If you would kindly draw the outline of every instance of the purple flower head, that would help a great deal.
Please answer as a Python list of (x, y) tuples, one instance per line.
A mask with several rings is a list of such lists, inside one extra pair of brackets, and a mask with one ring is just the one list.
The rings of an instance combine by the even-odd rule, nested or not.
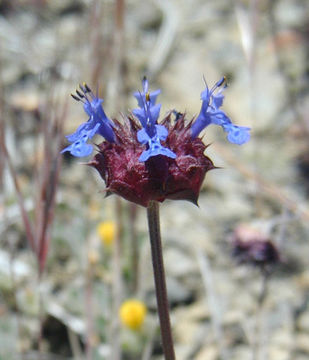
[(246, 143), (250, 138), (250, 134), (249, 132), (250, 128), (238, 126), (233, 124), (228, 116), (219, 108), (222, 106), (224, 98), (223, 91), (226, 87), (226, 80), (224, 76), (209, 90), (207, 83), (205, 90), (201, 94), (202, 106), (199, 114), (192, 126), (191, 129), (192, 138), (196, 138), (204, 128), (211, 124), (219, 125), (228, 133), (227, 138), (230, 142), (240, 145)]
[(96, 134), (103, 136), (108, 142), (114, 142), (115, 138), (112, 121), (107, 118), (102, 106), (103, 100), (94, 95), (90, 88), (85, 84), (80, 86), (80, 91), (76, 90), (77, 95), (71, 94), (71, 95), (76, 101), (80, 101), (84, 104), (83, 106), (84, 110), (89, 117), (88, 121), (80, 125), (75, 133), (66, 136), (67, 140), (71, 143), (67, 148), (63, 149), (61, 153), (68, 151), (74, 156), (79, 157), (84, 157), (90, 155), (93, 150), (93, 145), (86, 143)]
[(155, 102), (161, 90), (150, 92), (147, 79), (142, 80), (142, 91), (134, 93), (139, 106), (131, 112), (134, 114), (124, 118), (121, 122), (116, 119), (112, 122), (106, 115), (102, 106), (103, 100), (93, 94), (86, 84), (80, 85), (80, 89), (72, 96), (75, 100), (83, 103), (84, 112), (90, 117), (86, 122), (81, 124), (73, 134), (66, 136), (70, 144), (62, 152), (69, 151), (73, 156), (81, 157), (91, 155), (93, 147), (89, 142), (96, 133), (105, 138), (97, 147), (98, 152), (88, 164), (96, 168), (106, 185), (107, 194), (114, 193), (128, 200), (146, 207), (153, 200), (162, 202), (166, 199), (178, 200), (182, 199), (197, 203), (201, 187), (207, 172), (215, 168), (214, 164), (204, 153), (207, 147), (198, 135), (208, 124), (216, 124), (221, 126), (227, 133), (228, 140), (237, 144), (245, 143), (249, 138), (249, 128), (236, 126), (221, 109), (224, 97), (222, 93), (225, 77), (218, 81), (211, 90), (207, 86), (201, 94), (202, 106), (200, 113), (196, 120), (187, 120), (185, 114), (172, 110), (164, 118), (159, 121), (161, 105)]
[(140, 163), (146, 161), (151, 157), (159, 155), (163, 155), (173, 159), (176, 159), (176, 154), (167, 148), (162, 146), (161, 141), (165, 141), (169, 131), (162, 125), (158, 125), (157, 122), (162, 104), (155, 104), (156, 99), (160, 92), (159, 90), (149, 93), (148, 88), (148, 82), (145, 76), (142, 82), (143, 92), (138, 92), (134, 94), (138, 102), (139, 108), (133, 110), (132, 112), (139, 120), (143, 128), (137, 132), (137, 139), (141, 144), (145, 144), (147, 148), (141, 155), (139, 159)]

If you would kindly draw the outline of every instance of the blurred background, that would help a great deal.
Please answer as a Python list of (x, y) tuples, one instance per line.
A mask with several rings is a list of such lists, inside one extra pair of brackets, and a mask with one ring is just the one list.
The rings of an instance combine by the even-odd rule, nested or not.
[[(72, 133), (86, 118), (81, 105), (69, 96), (83, 80), (104, 99), (104, 109), (109, 116), (119, 118), (137, 105), (132, 93), (141, 88), (141, 79), (147, 74), (152, 91), (160, 87), (161, 116), (171, 110), (182, 112), (190, 119), (200, 111), (200, 92), (204, 89), (203, 75), (210, 87), (225, 74), (229, 85), (225, 92), (224, 109), (236, 125), (251, 126), (252, 140), (241, 147), (227, 142), (221, 128), (208, 127), (203, 140), (210, 145), (206, 153), (220, 169), (207, 174), (197, 207), (190, 203), (166, 201), (161, 207), (161, 222), (168, 290), (177, 359), (215, 360), (235, 359), (304, 360), (309, 358), (309, 254), (308, 231), (309, 209), (309, 107), (308, 58), (309, 10), (307, 0), (208, 0), (149, 0), (0, 0), (0, 360), (23, 359), (162, 359), (145, 209), (113, 197), (104, 198), (104, 184), (95, 171), (67, 153), (60, 157), (59, 153), (67, 144), (64, 135)], [(270, 243), (279, 254), (280, 261), (274, 261), (267, 251), (246, 252), (251, 245)]]

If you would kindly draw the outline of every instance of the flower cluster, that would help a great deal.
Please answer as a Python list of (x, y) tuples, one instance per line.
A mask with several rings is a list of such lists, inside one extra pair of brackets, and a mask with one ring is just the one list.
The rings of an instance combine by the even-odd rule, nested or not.
[(218, 81), (212, 89), (207, 88), (201, 93), (202, 105), (200, 113), (195, 120), (186, 121), (184, 114), (178, 114), (172, 122), (173, 112), (168, 113), (159, 124), (158, 120), (162, 104), (155, 104), (160, 90), (149, 92), (148, 80), (144, 78), (142, 82), (142, 92), (133, 93), (138, 103), (138, 107), (132, 111), (132, 115), (126, 117), (122, 123), (116, 120), (112, 121), (106, 116), (102, 106), (103, 100), (94, 95), (86, 84), (80, 85), (80, 90), (71, 96), (76, 100), (83, 103), (84, 110), (89, 117), (88, 121), (79, 126), (76, 132), (66, 137), (71, 144), (61, 152), (69, 151), (73, 156), (82, 157), (90, 155), (94, 147), (88, 143), (97, 133), (106, 139), (98, 146), (98, 152), (89, 164), (97, 169), (107, 186), (107, 193), (115, 193), (131, 201), (146, 207), (151, 200), (162, 201), (166, 199), (184, 199), (197, 203), (199, 191), (207, 171), (215, 168), (212, 162), (204, 153), (206, 146), (198, 136), (204, 128), (211, 124), (220, 125), (228, 134), (227, 138), (231, 143), (242, 144), (250, 140), (249, 128), (234, 125), (228, 117), (220, 108), (223, 103), (223, 96), (222, 92), (225, 87), (225, 77)]

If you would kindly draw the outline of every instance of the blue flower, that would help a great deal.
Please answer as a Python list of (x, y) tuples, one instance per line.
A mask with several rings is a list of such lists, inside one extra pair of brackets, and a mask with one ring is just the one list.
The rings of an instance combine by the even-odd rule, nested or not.
[(87, 143), (87, 141), (93, 137), (97, 131), (100, 125), (101, 124), (96, 124), (93, 128), (93, 129), (88, 130), (88, 131), (80, 127), (84, 127), (84, 124), (82, 124), (75, 133), (68, 136), (67, 137), (69, 141), (73, 143), (61, 151), (61, 153), (68, 151), (74, 156), (79, 157), (83, 157), (87, 156), (91, 154), (93, 150), (93, 146), (92, 145)]
[[(220, 108), (223, 104), (224, 96), (222, 93), (226, 86), (224, 85), (225, 81), (225, 76), (214, 85), (210, 91), (206, 83), (206, 89), (201, 93), (202, 104), (200, 113), (191, 128), (191, 134), (192, 138), (196, 138), (204, 128), (211, 124), (219, 125), (228, 133), (227, 138), (230, 142), (240, 145), (245, 143), (250, 139), (250, 135), (249, 130), (251, 128), (234, 125), (224, 111), (220, 110)], [(217, 88), (219, 90), (216, 92)]]
[(77, 95), (71, 94), (74, 99), (83, 103), (84, 110), (89, 117), (88, 121), (80, 125), (75, 133), (66, 136), (67, 140), (72, 144), (65, 148), (61, 153), (68, 151), (74, 156), (79, 157), (89, 156), (93, 150), (93, 146), (87, 143), (87, 141), (92, 139), (95, 134), (98, 134), (104, 137), (108, 142), (115, 142), (115, 137), (113, 129), (114, 125), (111, 120), (109, 120), (104, 111), (102, 106), (103, 100), (94, 95), (88, 86), (85, 84), (80, 86), (81, 93), (78, 89), (76, 92)]
[(140, 163), (146, 161), (151, 157), (159, 155), (163, 155), (173, 159), (176, 158), (176, 154), (169, 149), (162, 146), (160, 141), (165, 141), (169, 131), (162, 125), (158, 125), (157, 122), (162, 104), (155, 104), (156, 99), (160, 92), (159, 90), (149, 93), (148, 88), (148, 82), (145, 77), (142, 82), (143, 92), (136, 92), (134, 95), (138, 102), (139, 108), (132, 110), (133, 114), (138, 118), (143, 128), (137, 132), (137, 137), (139, 142), (147, 146), (146, 150), (141, 155), (139, 159)]
[(160, 155), (164, 155), (171, 158), (176, 158), (176, 155), (169, 149), (164, 147), (160, 144), (160, 140), (165, 140), (168, 134), (168, 130), (164, 126), (160, 125), (155, 125), (156, 130), (156, 134), (152, 137), (149, 136), (144, 128), (138, 131), (137, 136), (138, 141), (143, 144), (148, 144), (148, 149), (144, 151), (141, 155), (139, 159), (140, 162), (143, 162), (147, 160), (152, 156)]

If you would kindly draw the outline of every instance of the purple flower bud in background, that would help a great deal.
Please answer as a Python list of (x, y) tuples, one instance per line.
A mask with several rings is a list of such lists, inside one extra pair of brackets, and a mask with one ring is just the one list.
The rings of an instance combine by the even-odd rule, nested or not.
[(235, 229), (232, 240), (232, 254), (236, 259), (239, 263), (251, 265), (259, 267), (262, 270), (269, 270), (273, 266), (281, 261), (280, 255), (278, 250), (272, 241), (264, 235), (258, 231), (246, 225), (241, 225)]

